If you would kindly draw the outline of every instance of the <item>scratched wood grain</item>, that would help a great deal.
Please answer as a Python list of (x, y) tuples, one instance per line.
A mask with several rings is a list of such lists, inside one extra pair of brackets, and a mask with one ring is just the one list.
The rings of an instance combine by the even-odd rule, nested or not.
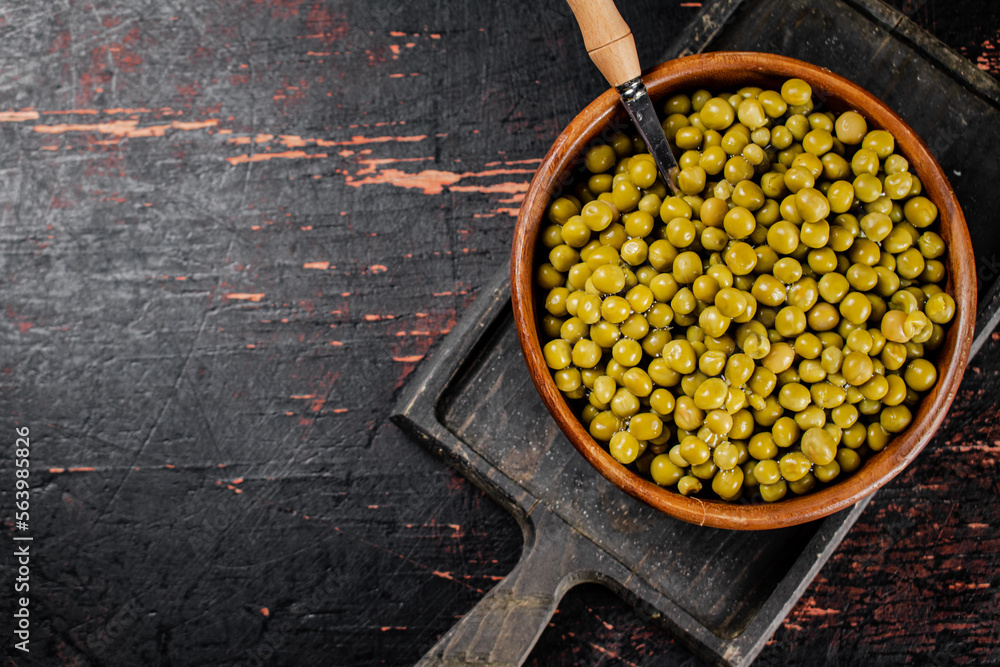
[[(507, 255), (514, 213), (536, 163), (562, 126), (602, 89), (561, 1), (348, 3), (332, 0), (112, 0), (0, 4), (0, 443), (21, 423), (32, 429), (32, 655), (15, 657), (17, 665), (410, 665), (516, 563), (521, 537), (515, 523), (481, 494), (385, 421), (398, 388), (435, 342), (445, 335)], [(863, 664), (997, 660), (997, 396), (1000, 343), (991, 342), (971, 369), (940, 443), (878, 497), (760, 658), (758, 664)], [(694, 664), (682, 648), (598, 588), (571, 590), (531, 657), (532, 664)], [(916, 19), (985, 70), (1000, 70), (997, 8), (989, 3), (908, 0)], [(699, 2), (631, 0), (620, 7), (635, 31), (642, 61), (649, 64), (697, 11)], [(0, 446), (0, 499), (9, 536), (13, 452)], [(3, 594), (0, 612), (8, 620), (10, 596)]]

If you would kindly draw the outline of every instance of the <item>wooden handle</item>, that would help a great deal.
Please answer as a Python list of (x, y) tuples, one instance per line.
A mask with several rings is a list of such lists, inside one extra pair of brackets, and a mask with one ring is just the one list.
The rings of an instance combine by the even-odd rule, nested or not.
[(513, 571), (491, 590), (481, 601), (441, 638), (415, 667), (456, 667), (460, 665), (488, 665), (492, 667), (517, 667), (523, 663), (555, 611), (559, 601), (568, 586), (564, 582), (566, 575), (562, 570), (552, 568), (553, 555), (549, 548), (536, 548), (535, 540), (528, 538), (522, 557)]
[(416, 667), (517, 667), (523, 663), (550, 620), (565, 592), (577, 583), (600, 579), (607, 566), (603, 559), (604, 552), (540, 503), (530, 516), (523, 519), (525, 545), (518, 565), (468, 613), (444, 635), (418, 663)]
[(614, 87), (640, 76), (641, 71), (633, 37), (630, 29), (619, 13), (613, 0), (567, 0), (580, 28), (588, 54), (609, 83)]

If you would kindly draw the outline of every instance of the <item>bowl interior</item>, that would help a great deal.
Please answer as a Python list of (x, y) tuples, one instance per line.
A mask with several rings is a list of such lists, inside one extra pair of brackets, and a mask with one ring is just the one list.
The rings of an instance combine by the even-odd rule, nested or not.
[(968, 360), (976, 312), (976, 279), (971, 244), (963, 213), (944, 174), (924, 143), (898, 116), (874, 95), (828, 70), (798, 60), (766, 53), (721, 52), (684, 57), (655, 67), (642, 76), (654, 101), (670, 94), (704, 88), (717, 92), (749, 85), (776, 86), (791, 77), (803, 78), (813, 87), (813, 97), (825, 109), (837, 112), (855, 109), (865, 116), (870, 129), (887, 129), (897, 139), (897, 152), (905, 156), (928, 196), (939, 208), (939, 231), (948, 247), (944, 260), (948, 273), (945, 289), (954, 296), (958, 307), (942, 347), (936, 353), (939, 381), (923, 399), (909, 428), (895, 437), (886, 448), (867, 459), (858, 471), (820, 490), (798, 497), (789, 497), (772, 504), (731, 503), (687, 497), (649, 481), (617, 462), (604, 447), (593, 439), (558, 390), (542, 356), (538, 327), (540, 301), (533, 284), (537, 240), (549, 199), (574, 180), (581, 155), (591, 143), (630, 126), (613, 89), (606, 92), (584, 109), (557, 138), (537, 171), (520, 210), (512, 246), (511, 279), (512, 302), (519, 339), (533, 381), (546, 406), (570, 441), (599, 472), (627, 493), (672, 516), (693, 523), (731, 529), (769, 529), (800, 524), (837, 512), (879, 489), (903, 469), (927, 443), (943, 419), (955, 395)]

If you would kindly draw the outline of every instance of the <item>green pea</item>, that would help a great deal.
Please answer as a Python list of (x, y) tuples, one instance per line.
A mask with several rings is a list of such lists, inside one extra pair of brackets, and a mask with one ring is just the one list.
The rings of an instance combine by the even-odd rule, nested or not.
[(888, 407), (882, 410), (879, 419), (879, 423), (884, 430), (888, 433), (899, 433), (906, 429), (910, 424), (912, 420), (912, 414), (907, 406), (901, 405), (892, 407)]
[(640, 452), (640, 448), (639, 441), (627, 431), (620, 431), (611, 436), (609, 444), (609, 449), (612, 456), (619, 462), (625, 465), (632, 463), (638, 456)]
[(650, 462), (650, 475), (655, 483), (662, 486), (674, 486), (684, 475), (684, 469), (678, 466), (673, 462), (668, 454), (659, 454)]
[(924, 307), (924, 310), (930, 320), (937, 324), (946, 324), (952, 320), (956, 311), (956, 305), (954, 299), (949, 295), (943, 292), (940, 292), (929, 297)]
[(591, 282), (600, 292), (608, 294), (616, 294), (625, 288), (625, 275), (623, 271), (620, 267), (610, 264), (606, 264), (595, 269), (591, 277)]
[(617, 157), (613, 148), (605, 144), (600, 144), (591, 148), (586, 152), (584, 160), (586, 168), (593, 173), (602, 173), (607, 171), (615, 165)]
[(744, 474), (742, 469), (737, 466), (729, 470), (722, 470), (713, 477), (712, 488), (715, 493), (724, 500), (734, 500), (739, 494), (744, 482)]
[(829, 433), (821, 428), (810, 428), (803, 433), (802, 438), (802, 453), (813, 463), (817, 465), (826, 465), (831, 463), (835, 459), (837, 450), (836, 443)]
[(707, 128), (717, 130), (723, 130), (729, 127), (733, 122), (736, 116), (736, 112), (726, 99), (719, 97), (713, 97), (706, 102), (699, 112), (702, 121)]
[(572, 361), (572, 349), (568, 341), (560, 339), (550, 341), (544, 346), (543, 351), (545, 360), (550, 369), (556, 370), (560, 370), (569, 366)]
[(867, 123), (862, 115), (854, 111), (848, 111), (840, 115), (835, 123), (835, 127), (837, 138), (845, 144), (852, 145), (860, 144), (867, 133)]
[(812, 462), (801, 452), (791, 452), (781, 457), (779, 461), (779, 466), (783, 479), (789, 482), (794, 482), (800, 480), (808, 474), (812, 466)]

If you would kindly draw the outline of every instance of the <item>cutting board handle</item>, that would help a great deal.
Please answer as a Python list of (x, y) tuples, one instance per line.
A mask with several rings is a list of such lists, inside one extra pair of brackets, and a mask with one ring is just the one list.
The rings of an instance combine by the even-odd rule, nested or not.
[(613, 0), (567, 0), (580, 28), (587, 51), (594, 63), (612, 86), (618, 86), (641, 75), (641, 71), (634, 39), (629, 27), (619, 13)]
[(417, 663), (417, 667), (455, 667), (459, 665), (471, 665), (497, 667), (517, 667), (524, 662), (553, 615), (561, 598), (570, 587), (590, 577), (580, 571), (579, 560), (573, 559), (577, 549), (570, 544), (576, 542), (568, 525), (545, 510), (541, 510), (538, 522), (525, 521), (522, 525), (525, 533), (525, 545), (518, 565), (468, 613), (440, 639), (434, 647)]

